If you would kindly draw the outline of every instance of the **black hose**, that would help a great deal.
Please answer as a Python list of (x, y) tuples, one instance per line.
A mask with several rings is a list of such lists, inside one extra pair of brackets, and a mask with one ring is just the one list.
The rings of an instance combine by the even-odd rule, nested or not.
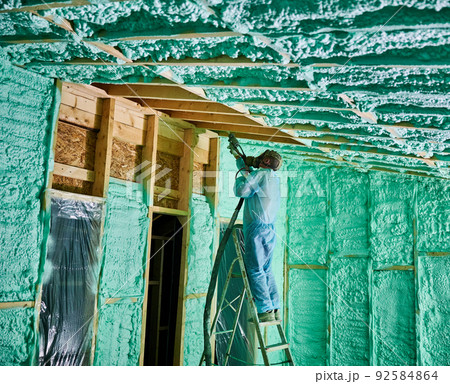
[(227, 228), (221, 240), (217, 251), (215, 260), (212, 271), (211, 278), (207, 293), (205, 306), (203, 323), (204, 329), (204, 351), (203, 353), (207, 367), (212, 365), (212, 354), (210, 338), (210, 330), (211, 324), (210, 320), (211, 314), (211, 306), (214, 295), (220, 264), (229, 238), (232, 232), (233, 227), (244, 201), (241, 197), (231, 218)]

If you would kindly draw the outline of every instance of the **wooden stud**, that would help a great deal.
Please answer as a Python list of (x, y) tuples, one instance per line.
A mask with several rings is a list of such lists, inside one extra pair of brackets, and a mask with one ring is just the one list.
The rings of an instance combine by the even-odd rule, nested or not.
[(32, 308), (35, 306), (35, 302), (33, 301), (21, 301), (19, 302), (0, 302), (0, 311), (1, 309), (18, 308)]
[(148, 214), (149, 220), (149, 225), (147, 237), (147, 251), (144, 276), (144, 284), (145, 288), (144, 293), (142, 316), (141, 342), (140, 349), (139, 365), (143, 365), (144, 361), (146, 328), (148, 301), (148, 287), (150, 268), (151, 248), (153, 216), (153, 208), (152, 206), (155, 183), (156, 161), (158, 137), (159, 121), (156, 115), (148, 115), (147, 131), (142, 156), (143, 163), (147, 162), (150, 167), (150, 174), (142, 180), (149, 202), (149, 210)]
[(184, 145), (183, 154), (180, 163), (179, 189), (181, 194), (180, 199), (178, 204), (178, 208), (188, 212), (188, 216), (184, 217), (178, 217), (183, 228), (183, 233), (181, 254), (180, 271), (179, 291), (178, 298), (177, 315), (175, 339), (174, 361), (174, 365), (182, 365), (184, 357), (185, 317), (186, 317), (185, 306), (185, 291), (187, 282), (188, 262), (188, 251), (190, 235), (190, 202), (192, 191), (192, 179), (194, 155), (193, 151), (195, 135), (194, 129), (186, 129), (184, 136)]
[(151, 208), (154, 213), (162, 214), (171, 216), (182, 217), (188, 216), (188, 212), (186, 211), (175, 209), (157, 206), (154, 206)]
[(92, 192), (94, 196), (106, 197), (109, 184), (110, 171), (112, 148), (113, 131), (114, 123), (115, 103), (115, 99), (105, 99), (103, 102), (103, 113), (101, 125), (97, 138), (95, 157), (95, 166), (94, 170), (95, 174), (95, 178)]
[(178, 206), (178, 209), (189, 212), (190, 192), (192, 189), (192, 182), (193, 162), (197, 160), (198, 156), (195, 152), (194, 136), (195, 134), (193, 129), (186, 129), (184, 135), (184, 139), (182, 156), (180, 160), (179, 181), (179, 189), (181, 193)]
[(59, 163), (54, 163), (54, 169), (53, 174), (55, 175), (72, 178), (85, 181), (94, 182), (95, 178), (95, 172), (93, 171), (82, 168), (67, 165)]

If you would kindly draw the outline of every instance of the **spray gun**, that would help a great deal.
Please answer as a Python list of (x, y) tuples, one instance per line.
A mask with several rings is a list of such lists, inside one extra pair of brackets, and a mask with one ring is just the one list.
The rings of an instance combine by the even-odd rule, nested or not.
[(271, 151), (266, 151), (257, 157), (250, 156), (246, 156), (242, 148), (234, 134), (230, 133), (228, 137), (229, 137), (229, 144), (228, 148), (229, 148), (232, 155), (236, 157), (241, 157), (243, 160), (246, 167), (247, 168), (251, 167), (255, 168), (259, 168), (262, 161), (266, 154)]
[(244, 164), (246, 160), (246, 156), (239, 142), (233, 133), (230, 133), (228, 137), (229, 142), (229, 146), (228, 147), (230, 151), (231, 154), (236, 157), (240, 157), (244, 160)]

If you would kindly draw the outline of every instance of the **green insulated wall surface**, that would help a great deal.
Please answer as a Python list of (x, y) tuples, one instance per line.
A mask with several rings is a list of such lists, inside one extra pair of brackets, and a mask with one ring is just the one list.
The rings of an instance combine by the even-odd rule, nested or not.
[[(53, 80), (48, 79), (18, 68), (0, 59), (0, 302), (34, 301), (36, 297), (36, 285), (40, 278), (41, 249), (43, 241), (43, 217), (41, 207), (41, 200), (46, 183), (46, 177), (49, 166), (49, 149), (52, 133), (54, 109), (59, 100)], [(0, 309), (0, 365), (10, 365), (31, 364), (33, 347), (36, 339), (33, 320), (36, 314), (33, 309)]]
[(190, 235), (187, 264), (188, 262), (187, 284), (185, 288), (185, 307), (186, 315), (185, 322), (183, 364), (196, 366), (199, 364), (203, 349), (203, 314), (204, 310), (206, 293), (208, 289), (212, 268), (212, 257), (216, 230), (213, 210), (205, 196), (201, 195), (193, 194), (190, 203), (191, 214), (190, 227)]
[[(287, 186), (282, 188), (283, 203), (280, 211), (276, 229), (279, 236), (274, 262), (278, 285), (282, 291), (284, 281), (286, 329), (296, 365), (446, 365), (450, 364), (449, 321), (448, 302), (450, 298), (450, 238), (450, 184), (448, 180), (417, 177), (370, 171), (361, 172), (345, 167), (318, 166), (303, 162), (285, 147), (270, 144), (270, 148), (279, 150), (284, 158), (284, 165), (278, 173)], [(232, 156), (224, 148), (221, 154), (222, 186), (220, 192), (219, 213), (229, 218), (237, 198), (232, 197), (232, 186), (236, 169)], [(260, 144), (246, 142), (242, 145), (248, 154), (261, 153), (265, 147)]]
[(142, 319), (142, 310), (144, 291), (144, 282), (143, 277), (145, 269), (146, 251), (146, 244), (149, 221), (147, 216), (148, 212), (142, 185), (111, 178), (108, 191), (107, 206), (103, 242), (103, 263), (102, 267), (99, 297), (99, 322), (94, 365), (138, 365), (139, 361)]

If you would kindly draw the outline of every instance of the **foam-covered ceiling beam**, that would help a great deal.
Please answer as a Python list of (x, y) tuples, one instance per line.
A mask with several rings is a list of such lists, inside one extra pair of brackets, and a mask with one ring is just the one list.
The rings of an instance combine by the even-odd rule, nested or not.
[[(29, 11), (34, 11), (47, 10), (56, 8), (73, 7), (87, 6), (95, 4), (98, 4), (98, 1), (92, 0), (82, 0), (60, 1), (54, 1), (42, 0), (42, 4), (30, 5), (21, 5), (21, 1), (17, 1), (16, 6), (7, 8), (7, 5), (0, 5), (0, 13), (22, 12)], [(137, 1), (139, 0), (102, 0), (102, 3), (129, 2)]]

